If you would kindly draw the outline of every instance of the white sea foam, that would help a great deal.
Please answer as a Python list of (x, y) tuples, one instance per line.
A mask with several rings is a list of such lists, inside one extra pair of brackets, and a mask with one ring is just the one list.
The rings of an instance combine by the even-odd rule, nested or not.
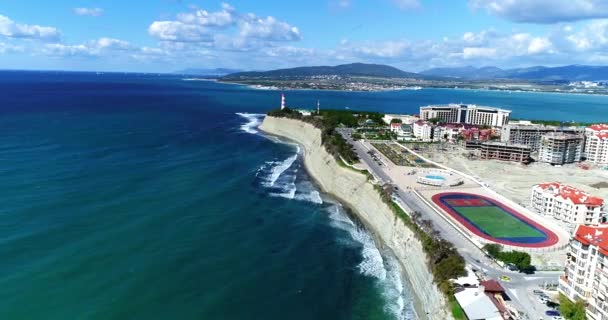
[(251, 134), (256, 134), (260, 131), (256, 130), (261, 123), (264, 116), (263, 114), (243, 113), (235, 113), (238, 115), (248, 120), (248, 122), (240, 126), (241, 130)]
[(271, 172), (266, 182), (266, 186), (271, 187), (273, 187), (277, 181), (286, 170), (287, 170), (293, 165), (297, 158), (298, 154), (296, 152), (296, 154), (277, 164), (273, 167), (272, 168)]
[(383, 253), (378, 249), (372, 236), (364, 229), (356, 225), (344, 211), (340, 204), (334, 204), (328, 208), (331, 225), (348, 233), (351, 239), (358, 243), (362, 246), (362, 255), (363, 259), (358, 266), (359, 271), (364, 275), (372, 277), (376, 279), (378, 285), (381, 289), (387, 303), (385, 307), (387, 312), (391, 313), (397, 319), (416, 319), (417, 317), (414, 310), (411, 295), (404, 286), (401, 276), (401, 267), (396, 259), (388, 252)]

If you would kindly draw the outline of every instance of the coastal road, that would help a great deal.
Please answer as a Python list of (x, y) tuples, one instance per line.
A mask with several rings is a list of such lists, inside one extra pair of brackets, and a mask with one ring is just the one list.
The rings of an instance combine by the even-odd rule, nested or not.
[(369, 151), (374, 148), (361, 141), (356, 141), (351, 138), (352, 129), (338, 129), (337, 131), (351, 144), (362, 162), (366, 164), (381, 185), (387, 183), (395, 185), (395, 199), (411, 212), (420, 212), (422, 219), (430, 220), (442, 238), (452, 243), (459, 251), (469, 265), (483, 274), (485, 278), (498, 280), (502, 276), (509, 276), (510, 282), (500, 281), (512, 300), (511, 303), (526, 315), (525, 319), (550, 319), (543, 314), (548, 308), (540, 303), (532, 294), (532, 290), (537, 289), (542, 285), (556, 283), (560, 273), (552, 272), (538, 272), (532, 276), (506, 270), (499, 266), (452, 225), (446, 222), (444, 217), (439, 214), (414, 194), (412, 190), (405, 187), (396, 185), (391, 177), (390, 167), (385, 164), (388, 160), (379, 152), (373, 151), (374, 156), (370, 155)]

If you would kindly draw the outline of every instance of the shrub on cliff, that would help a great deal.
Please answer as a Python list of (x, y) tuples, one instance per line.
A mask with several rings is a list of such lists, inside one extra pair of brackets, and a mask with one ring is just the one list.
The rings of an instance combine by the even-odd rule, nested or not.
[(490, 256), (505, 263), (511, 263), (515, 265), (520, 270), (526, 270), (531, 268), (531, 257), (528, 253), (519, 251), (503, 251), (503, 246), (496, 244), (486, 244), (483, 248)]

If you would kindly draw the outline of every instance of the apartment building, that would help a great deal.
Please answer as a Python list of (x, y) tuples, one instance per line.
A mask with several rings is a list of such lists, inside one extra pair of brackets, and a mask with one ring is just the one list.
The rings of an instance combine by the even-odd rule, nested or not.
[(560, 165), (577, 162), (581, 161), (582, 152), (584, 143), (583, 140), (583, 136), (579, 135), (552, 132), (544, 135), (541, 138), (540, 148), (538, 156), (538, 162), (547, 163), (553, 165)]
[(597, 224), (603, 222), (604, 214), (604, 203), (603, 199), (596, 197), (576, 188), (556, 182), (535, 185), (532, 189), (531, 200), (531, 205), (536, 211), (546, 216), (549, 216), (566, 224), (570, 230), (574, 230), (577, 225), (582, 224), (586, 225)]
[(413, 135), (418, 139), (424, 141), (431, 141), (433, 140), (433, 136), (434, 130), (433, 126), (431, 123), (424, 121), (420, 120), (416, 122), (415, 122), (412, 127), (413, 131)]
[(585, 139), (584, 156), (588, 162), (595, 164), (602, 165), (608, 164), (608, 124), (597, 124), (587, 127), (585, 130)]
[(538, 151), (541, 145), (541, 137), (550, 133), (558, 133), (582, 135), (584, 131), (583, 129), (576, 127), (567, 127), (547, 126), (538, 124), (534, 124), (528, 121), (519, 121), (514, 123), (509, 123), (501, 128), (501, 141), (503, 142), (515, 144), (522, 144), (530, 146), (533, 152)]
[(582, 300), (587, 303), (586, 312), (587, 318), (591, 320), (608, 320), (608, 225), (591, 226), (579, 225), (576, 229), (568, 250), (565, 270), (564, 274), (560, 277), (557, 290), (573, 301), (578, 300)]

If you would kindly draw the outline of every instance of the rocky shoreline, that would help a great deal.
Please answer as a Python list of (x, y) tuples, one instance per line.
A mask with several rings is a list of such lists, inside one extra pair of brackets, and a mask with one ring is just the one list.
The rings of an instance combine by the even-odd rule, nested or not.
[(362, 223), (386, 246), (394, 253), (400, 263), (415, 294), (415, 305), (417, 313), (423, 319), (436, 320), (453, 319), (446, 300), (433, 281), (433, 277), (427, 266), (427, 257), (423, 250), (422, 245), (411, 230), (404, 224), (382, 200), (378, 193), (364, 175), (340, 166), (321, 144), (321, 131), (310, 124), (297, 120), (266, 116), (260, 128), (264, 132), (275, 135), (285, 137), (298, 143), (303, 147), (304, 163), (308, 172), (323, 190), (339, 199), (342, 203), (348, 206)]

